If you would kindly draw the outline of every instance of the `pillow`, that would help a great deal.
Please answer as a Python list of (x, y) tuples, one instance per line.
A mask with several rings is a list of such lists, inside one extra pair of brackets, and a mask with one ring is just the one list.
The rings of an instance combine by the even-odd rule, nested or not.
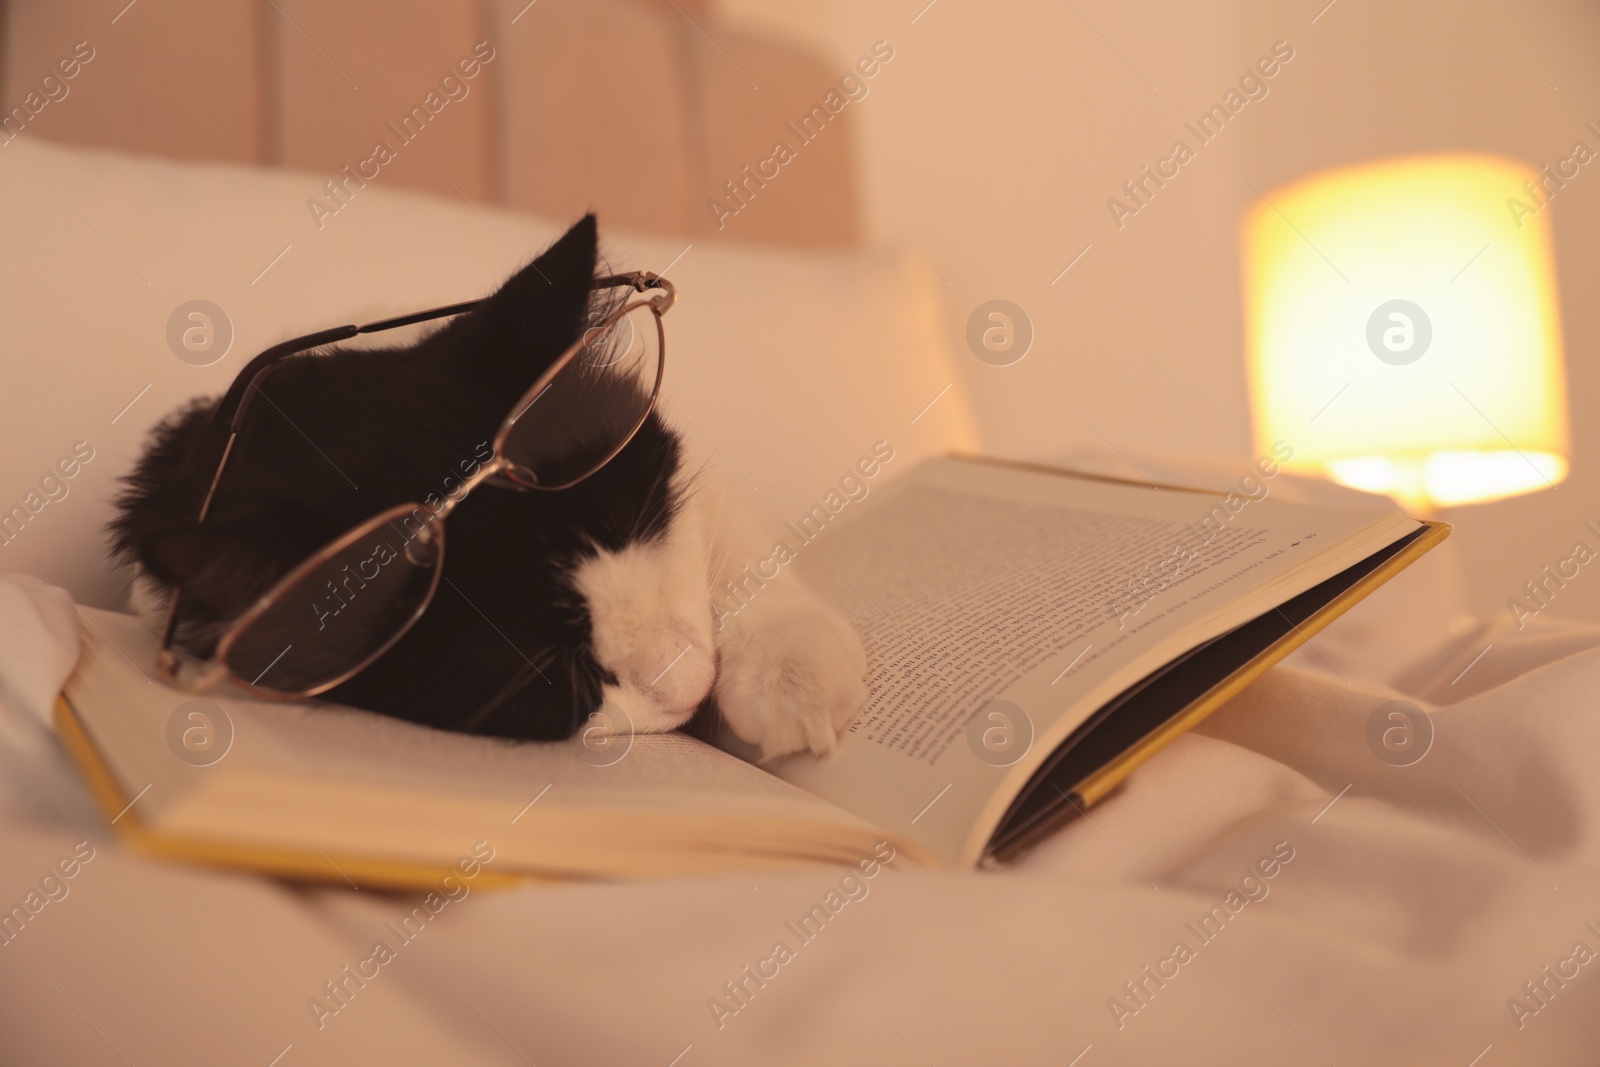
[[(334, 213), (325, 175), (221, 165), (186, 164), (57, 146), (25, 137), (6, 147), (0, 180), (0, 320), (5, 323), (4, 416), (0, 421), (0, 521), (0, 571), (39, 574), (92, 605), (122, 607), (129, 575), (109, 565), (105, 531), (118, 485), (155, 421), (189, 397), (219, 394), (256, 352), (294, 335), (484, 296), (574, 220), (549, 220), (383, 187), (380, 177), (342, 196)], [(681, 297), (666, 319), (668, 361), (661, 409), (685, 434), (692, 462), (716, 467), (777, 525), (817, 503), (857, 459), (885, 440), (895, 451), (890, 474), (933, 452), (974, 447), (973, 423), (959, 384), (922, 410), (958, 377), (940, 332), (939, 284), (915, 256), (890, 252), (798, 252), (637, 236), (608, 230), (601, 218), (602, 252), (614, 269), (650, 269), (669, 275)]]

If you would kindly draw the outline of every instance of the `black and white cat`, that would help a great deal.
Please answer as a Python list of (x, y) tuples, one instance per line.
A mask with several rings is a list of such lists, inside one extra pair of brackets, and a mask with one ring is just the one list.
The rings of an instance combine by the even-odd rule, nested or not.
[[(522, 492), (487, 485), (464, 499), (448, 521), (449, 550), (436, 598), (411, 631), (367, 669), (324, 695), (333, 700), (444, 729), (519, 739), (568, 738), (606, 702), (625, 711), (634, 731), (659, 733), (683, 725), (710, 699), (736, 735), (770, 758), (806, 749), (826, 754), (866, 702), (865, 656), (850, 625), (789, 575), (768, 584), (746, 608), (714, 627), (711, 594), (766, 550), (769, 540), (738, 500), (684, 469), (681, 437), (654, 412), (629, 445), (587, 480), (559, 492)], [(272, 376), (266, 398), (246, 419), (205, 523), (196, 516), (226, 441), (227, 425), (213, 425), (210, 402), (196, 402), (166, 418), (127, 481), (112, 528), (116, 553), (136, 566), (135, 610), (157, 617), (172, 588), (181, 587), (189, 624), (180, 633), (180, 646), (208, 655), (221, 627), (322, 545), (388, 506), (435, 498), (487, 451), (486, 443), (517, 399), (591, 321), (598, 229), (589, 215), (483, 304), (407, 348), (326, 350), (289, 358)]]

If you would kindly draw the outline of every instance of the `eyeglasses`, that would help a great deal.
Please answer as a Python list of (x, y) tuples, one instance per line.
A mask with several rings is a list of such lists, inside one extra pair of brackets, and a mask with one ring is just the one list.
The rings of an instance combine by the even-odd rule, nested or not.
[[(656, 404), (665, 363), (664, 314), (675, 302), (675, 289), (669, 281), (647, 271), (596, 279), (594, 289), (632, 288), (618, 307), (559, 355), (511, 409), (492, 440), (493, 455), (436, 507), (412, 501), (389, 508), (338, 537), (289, 572), (223, 630), (208, 661), (193, 664), (172, 649), (181, 592), (174, 590), (163, 625), (156, 665), (164, 679), (189, 692), (205, 691), (227, 679), (262, 696), (293, 699), (317, 695), (355, 676), (395, 644), (421, 617), (438, 589), (445, 553), (444, 521), (469, 493), (486, 482), (518, 489), (557, 491), (576, 485), (606, 465), (638, 433)], [(357, 326), (346, 325), (291, 340), (266, 350), (245, 366), (219, 403), (214, 419), (231, 418), (230, 433), (198, 517), (204, 523), (249, 408), (271, 371), (287, 356), (354, 337), (461, 314), (486, 303), (480, 299)]]

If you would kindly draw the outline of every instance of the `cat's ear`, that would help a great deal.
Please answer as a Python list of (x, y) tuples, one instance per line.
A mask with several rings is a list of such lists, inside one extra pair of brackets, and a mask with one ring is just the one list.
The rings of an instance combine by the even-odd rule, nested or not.
[(462, 354), (478, 362), (514, 360), (521, 372), (548, 362), (576, 340), (585, 325), (597, 260), (597, 223), (593, 214), (585, 216), (537, 258), (508, 280), (485, 304), (471, 314), (471, 330), (479, 344), (476, 351)]

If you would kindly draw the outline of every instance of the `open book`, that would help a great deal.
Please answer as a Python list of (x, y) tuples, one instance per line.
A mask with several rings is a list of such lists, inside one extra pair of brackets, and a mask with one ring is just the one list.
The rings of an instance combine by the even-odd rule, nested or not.
[(830, 758), (795, 755), (758, 768), (734, 739), (714, 743), (679, 735), (525, 744), (451, 734), (324, 703), (285, 704), (177, 693), (149, 677), (156, 639), (137, 619), (85, 608), (84, 652), (57, 708), (61, 734), (108, 815), (137, 844), (162, 853), (352, 884), (427, 885), (487, 841), (489, 879), (647, 876), (863, 861), (886, 841), (907, 864), (964, 868), (1013, 854), (1053, 826), (1099, 800), (1140, 763), (1449, 532), (1388, 510), (1335, 509), (1131, 484), (970, 459), (936, 459), (913, 468), (802, 549), (796, 567), (858, 627), (869, 659), (871, 701)]

